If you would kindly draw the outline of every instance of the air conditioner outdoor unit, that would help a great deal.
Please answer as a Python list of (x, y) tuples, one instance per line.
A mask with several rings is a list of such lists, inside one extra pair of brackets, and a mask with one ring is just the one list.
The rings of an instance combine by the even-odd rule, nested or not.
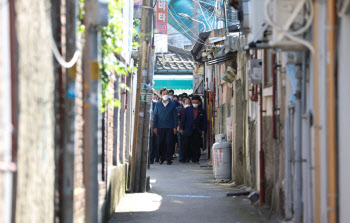
[(305, 34), (308, 31), (313, 22), (313, 1), (311, 0), (301, 1), (303, 0), (265, 0), (266, 2), (264, 9), (265, 19), (272, 29), (272, 36), (269, 42), (270, 46), (284, 50), (305, 50), (306, 47), (311, 49), (313, 45), (303, 38)]
[(266, 30), (267, 26), (266, 22), (265, 22), (263, 10), (265, 5), (265, 0), (242, 0), (241, 3), (241, 12), (239, 13), (241, 18), (240, 17), (242, 28), (243, 28), (243, 32), (248, 35), (248, 42), (254, 42), (263, 38), (264, 32)]
[[(312, 23), (313, 13), (313, 0), (308, 0), (304, 1), (300, 0), (239, 0), (239, 18), (243, 31), (247, 36), (248, 43), (254, 43), (249, 45), (254, 48), (268, 48), (270, 47), (288, 50), (305, 50), (305, 46), (310, 49), (312, 44), (308, 44), (304, 41), (297, 41), (303, 39), (304, 34), (309, 28)], [(269, 38), (269, 42), (258, 42), (262, 40), (265, 32), (268, 28), (272, 30), (272, 34)], [(232, 1), (231, 5), (237, 5), (238, 0), (236, 1)]]

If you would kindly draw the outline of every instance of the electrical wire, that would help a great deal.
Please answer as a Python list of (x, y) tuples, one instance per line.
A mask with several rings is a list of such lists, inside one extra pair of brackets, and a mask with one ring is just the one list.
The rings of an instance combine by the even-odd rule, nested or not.
[(72, 59), (68, 62), (67, 63), (61, 55), (58, 49), (52, 36), (51, 37), (51, 47), (54, 55), (56, 59), (60, 65), (66, 68), (70, 68), (74, 66), (74, 65), (77, 61), (80, 55), (80, 52), (78, 51), (75, 52)]
[(214, 6), (215, 8), (216, 5), (211, 4), (204, 1), (199, 0), (199, 2), (201, 2), (211, 6)]
[(314, 14), (314, 9), (312, 3), (312, 1), (310, 0), (305, 1), (307, 2), (310, 8), (310, 13), (309, 18), (308, 18), (306, 23), (303, 27), (298, 29), (299, 30), (293, 31), (289, 31), (290, 34), (295, 35), (299, 35), (307, 31), (311, 25), (313, 20)]
[[(202, 42), (198, 41), (199, 37), (200, 36), (196, 35), (191, 31), (190, 31), (191, 29), (187, 27), (187, 25), (183, 23), (181, 19), (178, 20), (180, 20), (182, 24), (180, 24), (176, 18), (175, 18), (173, 14), (176, 14), (174, 15), (179, 16), (175, 13), (171, 12), (170, 13), (173, 18), (184, 32), (189, 35), (191, 39), (197, 42), (203, 43), (202, 44), (207, 46), (211, 46), (212, 45), (204, 44), (204, 42)], [(184, 30), (183, 26), (187, 28), (187, 31)], [(197, 37), (198, 39), (193, 38), (193, 36)], [(172, 10), (176, 11), (173, 9), (172, 9)], [(189, 32), (191, 33), (188, 33)]]
[[(184, 32), (189, 35), (191, 39), (197, 42), (201, 43), (206, 46), (212, 46), (207, 44), (206, 44), (203, 42), (201, 42), (197, 40), (192, 37), (193, 35), (199, 39), (199, 36), (195, 35), (194, 33), (190, 31), (190, 35), (188, 32), (186, 32), (182, 26), (185, 26), (189, 31), (190, 29), (184, 24), (180, 24), (177, 19), (176, 19), (171, 11), (170, 12), (169, 10), (170, 14), (180, 27), (183, 31), (184, 30)], [(168, 8), (171, 9), (172, 9), (172, 7)]]
[[(202, 16), (205, 20), (207, 24), (207, 25), (210, 29), (211, 31), (212, 29), (212, 27), (211, 27), (209, 22), (207, 20), (206, 16), (205, 16), (201, 6), (199, 3), (199, 1), (197, 0), (198, 4), (198, 5), (200, 8), (202, 12)], [(186, 2), (184, 2), (189, 8), (193, 10), (193, 7), (191, 6)], [(206, 30), (206, 25), (203, 23), (205, 27)], [(200, 15), (197, 17), (200, 18)]]
[[(209, 20), (214, 17), (214, 19), (211, 24), (212, 30), (215, 29), (215, 5), (214, 8), (211, 12), (211, 14), (208, 18), (208, 20)], [(202, 5), (205, 9), (206, 7)], [(209, 12), (210, 12), (210, 10), (206, 10)], [(201, 5), (200, 2), (199, 5)]]
[(205, 16), (201, 6), (198, 1), (198, 4), (199, 6), (203, 16), (211, 31), (213, 29), (212, 26), (210, 26), (209, 22), (207, 20), (206, 16)]
[[(52, 29), (49, 30), (51, 31), (49, 35), (49, 36), (51, 48), (55, 58), (60, 65), (66, 68), (70, 68), (73, 67), (79, 58), (80, 54), (80, 51), (76, 50), (74, 54), (72, 59), (69, 62), (65, 61), (65, 60), (60, 53), (53, 37), (53, 33)], [(51, 15), (49, 13), (50, 9), (51, 11), (51, 6), (47, 5), (47, 16), (49, 19)], [(48, 25), (46, 26), (51, 27), (51, 25), (47, 19), (45, 17), (44, 19), (45, 25)]]
[[(167, 34), (172, 36), (179, 35), (183, 35), (183, 34), (179, 32), (180, 33), (176, 33), (171, 30), (173, 29), (168, 29), (170, 33), (171, 34)], [(179, 46), (182, 50), (187, 53), (183, 48), (181, 48), (182, 44), (180, 43), (179, 42), (176, 37), (172, 37), (172, 39), (173, 39), (177, 42)]]
[[(311, 43), (300, 38), (294, 36), (293, 33), (297, 33), (301, 32), (299, 30), (292, 32), (289, 31), (284, 29), (277, 24), (273, 22), (271, 18), (270, 17), (268, 10), (271, 0), (266, 0), (264, 10), (265, 18), (267, 23), (275, 29), (279, 30), (281, 32), (288, 38), (293, 41), (305, 46), (306, 47), (309, 49), (312, 54), (314, 54), (314, 48)], [(311, 0), (307, 0), (312, 8), (313, 8), (313, 5)], [(304, 30), (306, 26), (305, 26), (300, 30)], [(313, 19), (311, 16), (309, 19)], [(304, 33), (306, 31), (305, 29)]]
[(338, 16), (342, 18), (345, 15), (350, 3), (350, 0), (345, 0), (345, 1), (342, 6), (340, 10), (337, 12)]

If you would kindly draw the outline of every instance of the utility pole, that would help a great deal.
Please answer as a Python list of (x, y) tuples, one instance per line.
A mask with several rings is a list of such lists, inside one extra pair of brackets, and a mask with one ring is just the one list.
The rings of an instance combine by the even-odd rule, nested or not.
[[(64, 104), (64, 129), (63, 166), (63, 218), (63, 222), (70, 222), (74, 220), (74, 189), (75, 185), (74, 174), (74, 163), (76, 146), (75, 145), (75, 136), (75, 119), (76, 111), (75, 113), (76, 87), (76, 64), (72, 68), (64, 69), (66, 84), (65, 88), (67, 93)], [(65, 37), (66, 47), (66, 61), (70, 61), (76, 50), (76, 23), (77, 15), (76, 17), (77, 4), (75, 0), (63, 0), (63, 6), (66, 12), (65, 16), (66, 24), (61, 24), (66, 27)]]
[(101, 140), (99, 136), (101, 129), (101, 117), (98, 97), (101, 91), (100, 82), (100, 73), (98, 59), (98, 47), (99, 41), (98, 37), (99, 27), (108, 25), (108, 2), (100, 0), (86, 0), (85, 2), (86, 12), (85, 21), (86, 32), (84, 61), (84, 109), (84, 164), (86, 195), (86, 199), (85, 218), (87, 223), (95, 223), (102, 222), (101, 215), (99, 215), (99, 187), (98, 180), (102, 178), (102, 172), (97, 170), (101, 169)]
[(134, 130), (132, 161), (131, 164), (130, 189), (134, 192), (144, 192), (142, 188), (145, 188), (146, 182), (145, 172), (147, 167), (147, 145), (145, 148), (143, 141), (149, 139), (149, 105), (152, 97), (152, 93), (148, 98), (147, 86), (152, 86), (152, 82), (149, 82), (148, 73), (149, 45), (150, 46), (152, 31), (153, 4), (153, 0), (143, 0), (142, 5), (141, 28), (140, 39), (139, 58), (137, 76), (137, 85), (136, 98)]
[(192, 44), (195, 44), (199, 36), (199, 26), (198, 22), (193, 21), (196, 20), (198, 21), (199, 14), (198, 13), (198, 0), (194, 0), (193, 3), (193, 14), (192, 27), (192, 31), (193, 35)]

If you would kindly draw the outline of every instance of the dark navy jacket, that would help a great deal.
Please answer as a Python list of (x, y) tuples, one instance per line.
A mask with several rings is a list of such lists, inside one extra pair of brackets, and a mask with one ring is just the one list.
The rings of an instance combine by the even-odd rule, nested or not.
[(155, 105), (155, 104), (159, 102), (153, 102), (152, 100), (152, 111), (154, 111)]
[(180, 106), (180, 103), (177, 101), (172, 101), (175, 103), (176, 107)]
[(190, 106), (185, 109), (182, 117), (180, 125), (180, 129), (184, 130), (184, 136), (191, 136), (194, 130), (193, 127), (193, 123), (195, 126), (195, 128), (200, 135), (201, 135), (203, 130), (204, 131), (206, 132), (207, 128), (207, 117), (205, 111), (200, 106), (198, 109), (198, 113), (196, 117), (196, 119), (194, 119), (193, 108), (194, 110), (193, 106)]
[(169, 100), (169, 102), (165, 108), (162, 102), (162, 101), (156, 103), (153, 114), (153, 128), (177, 128), (178, 124), (178, 114), (175, 103)]

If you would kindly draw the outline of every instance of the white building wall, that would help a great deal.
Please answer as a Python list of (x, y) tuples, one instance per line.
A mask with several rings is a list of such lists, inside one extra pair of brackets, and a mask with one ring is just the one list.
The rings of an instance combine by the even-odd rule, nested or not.
[(127, 46), (123, 49), (122, 54), (122, 56), (125, 60), (127, 65), (130, 65), (131, 56), (132, 48), (133, 27), (133, 19), (134, 1), (125, 1), (123, 9), (123, 19), (124, 23), (123, 34), (123, 46)]

